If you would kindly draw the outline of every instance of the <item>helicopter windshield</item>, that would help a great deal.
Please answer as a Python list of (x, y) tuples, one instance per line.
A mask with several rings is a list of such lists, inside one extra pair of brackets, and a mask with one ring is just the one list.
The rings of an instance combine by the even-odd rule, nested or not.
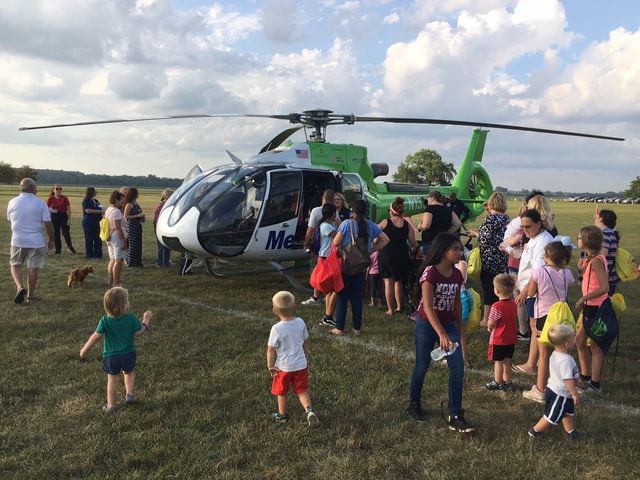
[(196, 206), (201, 212), (198, 223), (198, 239), (203, 248), (212, 254), (218, 256), (234, 256), (243, 252), (250, 239), (256, 224), (264, 198), (266, 186), (266, 176), (264, 170), (253, 167), (235, 167), (237, 169), (220, 180), (197, 202)]

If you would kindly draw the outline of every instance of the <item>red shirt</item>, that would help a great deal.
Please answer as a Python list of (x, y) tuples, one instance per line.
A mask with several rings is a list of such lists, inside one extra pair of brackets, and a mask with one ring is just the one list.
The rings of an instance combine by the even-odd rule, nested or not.
[[(460, 288), (463, 283), (463, 278), (461, 273), (455, 266), (450, 277), (446, 277), (440, 273), (438, 269), (434, 266), (428, 266), (424, 271), (420, 279), (421, 284), (426, 281), (433, 285), (434, 292), (433, 297), (433, 307), (441, 323), (456, 322), (456, 317), (454, 308), (456, 298), (460, 293)], [(422, 315), (425, 320), (427, 319), (423, 306), (422, 299), (417, 310), (422, 311)]]
[(59, 195), (61, 196), (57, 198), (54, 196), (49, 196), (47, 199), (47, 203), (48, 207), (57, 210), (57, 213), (67, 213), (67, 210), (70, 203), (67, 197), (63, 195)]
[(495, 322), (495, 326), (491, 333), (489, 343), (493, 345), (515, 345), (517, 342), (517, 306), (513, 299), (504, 300), (500, 299), (492, 305), (489, 316), (489, 320)]

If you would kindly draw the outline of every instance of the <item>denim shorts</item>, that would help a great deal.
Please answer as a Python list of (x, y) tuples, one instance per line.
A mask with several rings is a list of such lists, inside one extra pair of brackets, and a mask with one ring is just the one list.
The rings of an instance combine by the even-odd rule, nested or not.
[(122, 371), (129, 373), (135, 368), (136, 362), (136, 352), (130, 352), (128, 353), (112, 355), (103, 358), (103, 371), (108, 374), (113, 375), (118, 375)]

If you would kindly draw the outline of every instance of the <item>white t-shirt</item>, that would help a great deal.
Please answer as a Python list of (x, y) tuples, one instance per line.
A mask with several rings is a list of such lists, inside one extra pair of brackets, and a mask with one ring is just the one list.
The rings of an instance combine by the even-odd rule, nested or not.
[(285, 372), (291, 372), (301, 370), (307, 367), (307, 359), (303, 348), (304, 342), (308, 337), (308, 331), (305, 323), (300, 317), (296, 317), (291, 320), (281, 321), (272, 326), (268, 342), (268, 346), (276, 349), (276, 359), (275, 366), (279, 369)]
[(113, 244), (116, 241), (122, 240), (119, 234), (116, 230), (116, 221), (119, 220), (121, 221), (121, 228), (126, 237), (126, 222), (123, 214), (121, 210), (115, 207), (109, 206), (105, 212), (105, 216), (109, 221), (110, 228), (112, 240)]
[(308, 225), (308, 227), (314, 228), (314, 229), (318, 227), (322, 218), (322, 206), (317, 206), (319, 207), (316, 207), (311, 210)]
[(548, 231), (542, 229), (538, 235), (528, 241), (525, 245), (521, 256), (517, 278), (518, 290), (522, 292), (526, 289), (533, 269), (544, 266), (544, 247), (554, 239)]
[(38, 198), (35, 194), (22, 192), (19, 196), (10, 200), (7, 207), (7, 218), (10, 222), (12, 231), (11, 246), (23, 248), (41, 248), (45, 247), (45, 231), (44, 222), (51, 222), (50, 213), (47, 204), (42, 200)]
[(521, 229), (521, 218), (518, 216), (516, 216), (508, 223), (505, 232), (503, 239), (505, 241), (510, 238), (517, 234)]
[(574, 358), (570, 354), (554, 351), (551, 355), (549, 363), (549, 374), (550, 374), (547, 386), (558, 395), (565, 397), (571, 397), (571, 394), (564, 384), (563, 380), (571, 379), (575, 381), (579, 379), (579, 370)]

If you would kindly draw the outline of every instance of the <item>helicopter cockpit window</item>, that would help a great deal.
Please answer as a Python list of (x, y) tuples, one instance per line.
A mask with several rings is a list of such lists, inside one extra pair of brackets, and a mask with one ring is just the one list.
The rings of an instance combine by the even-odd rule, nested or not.
[(256, 224), (263, 201), (266, 185), (266, 179), (264, 171), (249, 167), (245, 167), (221, 180), (198, 202), (197, 207), (201, 212), (198, 224), (198, 238), (201, 244), (208, 252), (218, 256), (233, 256), (242, 253), (249, 241)]
[(296, 218), (299, 214), (301, 185), (301, 174), (296, 171), (289, 171), (285, 172), (271, 172), (271, 184), (268, 198), (261, 222), (261, 227), (272, 225)]
[(345, 198), (346, 202), (350, 205), (354, 200), (363, 198), (363, 192), (362, 181), (360, 177), (356, 174), (344, 173), (341, 180), (342, 186), (342, 192)]
[(231, 166), (229, 167), (222, 167), (203, 175), (199, 175), (189, 181), (182, 186), (171, 196), (170, 200), (176, 197), (175, 206), (168, 220), (169, 225), (172, 226), (179, 221), (181, 217), (205, 195), (209, 192), (213, 186), (230, 173), (234, 171), (237, 167)]

